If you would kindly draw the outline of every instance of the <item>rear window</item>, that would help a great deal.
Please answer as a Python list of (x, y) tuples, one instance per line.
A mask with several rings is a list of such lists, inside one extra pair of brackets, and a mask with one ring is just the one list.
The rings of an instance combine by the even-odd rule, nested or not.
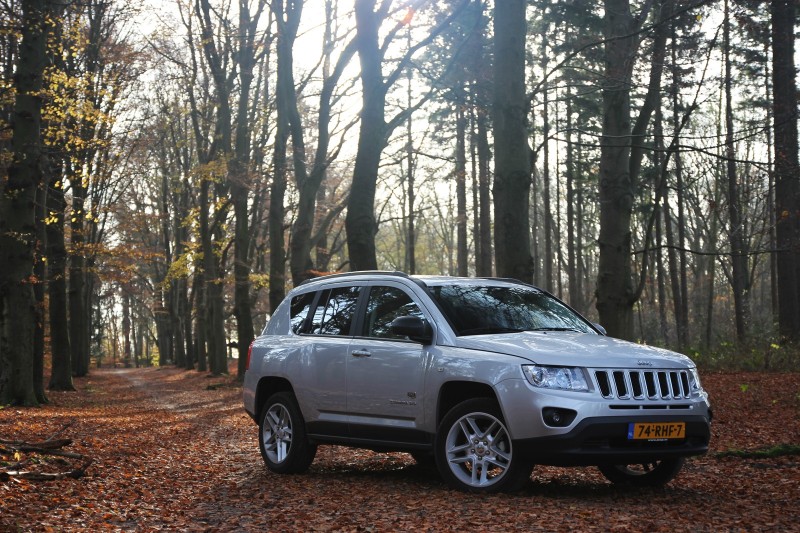
[(304, 325), (314, 300), (315, 292), (310, 292), (293, 297), (290, 306), (290, 315), (291, 331), (296, 334), (304, 332)]
[(313, 317), (310, 332), (314, 334), (331, 335), (349, 335), (360, 292), (360, 287), (340, 287), (322, 292), (316, 307)]

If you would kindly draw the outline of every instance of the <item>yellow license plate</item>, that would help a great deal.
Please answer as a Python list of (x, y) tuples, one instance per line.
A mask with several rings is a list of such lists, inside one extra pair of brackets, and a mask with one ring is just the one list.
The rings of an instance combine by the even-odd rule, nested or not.
[(652, 440), (681, 439), (685, 438), (685, 422), (672, 422), (670, 423), (629, 423), (628, 436), (628, 440)]

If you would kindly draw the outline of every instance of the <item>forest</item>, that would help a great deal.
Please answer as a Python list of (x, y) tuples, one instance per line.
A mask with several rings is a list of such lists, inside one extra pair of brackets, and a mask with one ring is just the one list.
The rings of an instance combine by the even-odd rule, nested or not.
[(676, 349), (711, 368), (797, 369), (800, 331), (800, 173), (798, 165), (795, 33), (797, 3), (791, 0), (370, 0), (156, 0), (0, 0), (0, 405), (45, 403), (48, 391), (68, 391), (96, 365), (170, 365), (219, 375), (228, 372), (228, 360), (244, 352), (291, 287), (325, 273), (376, 269), (421, 274), (509, 277), (535, 284), (561, 298), (615, 337)]

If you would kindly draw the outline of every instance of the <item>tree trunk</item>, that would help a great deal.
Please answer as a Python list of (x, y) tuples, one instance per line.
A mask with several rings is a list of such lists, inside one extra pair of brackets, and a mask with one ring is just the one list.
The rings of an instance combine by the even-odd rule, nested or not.
[(778, 288), (779, 330), (782, 337), (795, 341), (800, 340), (800, 170), (798, 166), (797, 95), (794, 49), (794, 36), (796, 16), (796, 6), (793, 0), (772, 0), (771, 5), (773, 68), (773, 109), (775, 152), (775, 198)]
[[(34, 389), (38, 404), (49, 403), (44, 388), (45, 321), (46, 311), (45, 291), (47, 274), (46, 261), (46, 239), (45, 228), (47, 187), (45, 183), (40, 183), (36, 196), (35, 221), (37, 230), (36, 243), (34, 251), (33, 286), (35, 303), (34, 308), (34, 342), (33, 357), (34, 373), (33, 377)], [(41, 163), (43, 168), (48, 165), (48, 157), (43, 153)]]
[(631, 217), (634, 198), (633, 184), (629, 166), (631, 125), (630, 114), (630, 84), (632, 64), (631, 58), (635, 52), (637, 44), (633, 35), (634, 25), (628, 0), (605, 0), (605, 37), (612, 40), (605, 45), (606, 64), (603, 93), (603, 116), (601, 146), (599, 195), (600, 211), (599, 258), (597, 289), (597, 308), (600, 320), (610, 336), (630, 339), (634, 339), (633, 309), (634, 295), (631, 261)]
[(64, 194), (64, 186), (60, 169), (53, 168), (47, 199), (48, 220), (46, 224), (48, 269), (49, 319), (52, 365), (49, 390), (75, 391), (72, 379), (71, 355), (67, 313), (66, 272), (67, 254), (65, 244), (64, 228), (66, 204)]
[[(686, 248), (686, 229), (687, 225), (685, 213), (685, 186), (683, 176), (683, 162), (680, 151), (676, 151), (673, 155), (675, 162), (676, 192), (678, 213), (677, 214), (677, 228), (680, 280), (680, 305), (676, 307), (676, 323), (678, 339), (678, 343), (681, 349), (688, 349), (690, 336), (689, 319), (689, 302), (687, 272), (688, 264)], [(681, 120), (679, 115), (680, 77), (681, 73), (677, 61), (677, 36), (675, 24), (672, 23), (672, 91), (673, 127), (676, 131), (680, 128)]]
[(375, 246), (375, 235), (378, 229), (374, 211), (376, 184), (382, 150), (386, 145), (387, 127), (384, 114), (386, 90), (381, 69), (381, 54), (378, 42), (379, 19), (374, 10), (374, 0), (356, 0), (355, 5), (357, 36), (357, 49), (361, 65), (362, 105), (358, 146), (345, 224), (350, 262), (350, 270), (377, 270), (377, 262)]
[(573, 118), (572, 113), (572, 94), (568, 86), (566, 98), (567, 105), (566, 114), (566, 140), (567, 146), (566, 163), (567, 241), (567, 267), (569, 302), (572, 307), (580, 311), (583, 307), (581, 291), (579, 287), (579, 275), (577, 263), (578, 247), (576, 232), (576, 215), (575, 166), (574, 151), (572, 137)]
[(596, 306), (602, 323), (610, 336), (634, 340), (633, 306), (640, 296), (633, 284), (631, 259), (632, 245), (631, 220), (636, 187), (644, 151), (644, 138), (661, 89), (660, 85), (663, 68), (667, 30), (663, 21), (671, 9), (672, 1), (662, 1), (659, 22), (655, 30), (648, 92), (636, 118), (635, 126), (631, 126), (630, 92), (634, 59), (640, 44), (638, 30), (649, 13), (641, 13), (635, 20), (631, 13), (629, 0), (605, 0), (605, 56), (606, 62), (603, 93), (603, 118), (601, 144), (599, 197), (600, 213), (599, 257)]
[(494, 98), (493, 103), (495, 150), (495, 169), (494, 194), (495, 224), (494, 228), (497, 275), (527, 282), (533, 282), (533, 260), (530, 249), (529, 213), (530, 191), (530, 149), (527, 143), (525, 120), (526, 113), (525, 76), (526, 3), (522, 0), (509, 0), (495, 4), (494, 23)]
[[(407, 272), (412, 275), (416, 274), (416, 218), (415, 213), (416, 193), (413, 138), (412, 115), (410, 112), (406, 124), (406, 158), (407, 162), (406, 169), (407, 173), (406, 177), (408, 206), (406, 236), (406, 248), (405, 252), (406, 258)], [(408, 110), (412, 109), (413, 105), (412, 95), (413, 83), (413, 71), (408, 69), (407, 77), (406, 104)], [(407, 46), (411, 47), (411, 29), (409, 24), (407, 31)]]
[(663, 217), (656, 215), (656, 233), (654, 251), (648, 253), (654, 254), (655, 260), (656, 277), (658, 300), (658, 309), (660, 332), (662, 341), (665, 345), (669, 345), (669, 331), (666, 307), (667, 300), (665, 282), (667, 276), (664, 268), (663, 255), (660, 248), (663, 241), (662, 230), (662, 219), (665, 224), (669, 224), (666, 207), (663, 212)]
[(72, 192), (71, 226), (70, 239), (69, 285), (68, 289), (70, 342), (72, 369), (73, 375), (79, 377), (86, 376), (89, 371), (89, 367), (87, 311), (85, 307), (86, 298), (85, 251), (84, 219), (85, 215), (84, 205), (87, 193), (86, 189), (82, 183), (82, 177), (77, 173), (72, 165), (66, 165), (72, 171), (69, 173)]
[(49, 18), (50, 2), (43, 0), (22, 0), (22, 40), (19, 47), (16, 75), (16, 93), (12, 124), (13, 159), (8, 169), (8, 178), (0, 198), (0, 294), (0, 382), (0, 405), (10, 404), (37, 405), (34, 383), (34, 296), (31, 283), (33, 271), (33, 251), (36, 238), (35, 211), (35, 197), (43, 175), (41, 133), (42, 90), (48, 29), (45, 23)]
[(456, 105), (456, 149), (455, 158), (456, 166), (455, 170), (457, 205), (457, 271), (459, 276), (468, 277), (468, 230), (466, 179), (466, 128), (467, 122), (465, 114), (465, 104), (459, 101)]
[[(550, 151), (549, 147), (550, 127), (549, 100), (548, 83), (546, 79), (542, 84), (543, 102), (542, 118), (543, 124), (543, 140), (542, 191), (542, 204), (544, 223), (544, 256), (542, 260), (543, 270), (544, 287), (549, 293), (554, 293), (553, 274), (554, 255), (553, 251), (553, 220), (550, 183)], [(542, 38), (541, 53), (541, 66), (544, 73), (548, 72), (548, 62), (547, 39), (546, 35)]]
[(732, 273), (732, 287), (734, 300), (736, 333), (737, 339), (740, 343), (745, 341), (747, 336), (747, 324), (749, 320), (747, 255), (746, 255), (744, 230), (735, 158), (736, 157), (733, 124), (731, 63), (730, 58), (730, 18), (727, 0), (725, 4), (725, 15), (723, 31), (724, 37), (725, 91), (726, 157), (728, 204), (728, 210), (730, 226), (729, 233), (729, 242), (731, 251)]
[[(334, 90), (343, 72), (355, 53), (355, 42), (348, 43), (331, 71), (330, 60), (333, 48), (332, 25), (335, 16), (332, 1), (326, 0), (325, 8), (326, 20), (324, 41), (323, 78), (317, 117), (317, 144), (311, 169), (306, 157), (305, 129), (295, 93), (292, 52), (301, 16), (302, 2), (295, 2), (285, 15), (285, 22), (280, 23), (278, 50), (278, 88), (285, 100), (285, 109), (290, 128), (292, 142), (293, 168), (299, 197), (290, 242), (290, 271), (295, 285), (315, 276), (311, 253), (318, 238), (313, 233), (317, 210), (317, 198), (325, 178), (330, 160), (330, 127)], [(322, 221), (318, 228), (320, 235), (326, 232), (328, 222)]]
[[(268, 218), (270, 253), (269, 299), (270, 311), (274, 312), (285, 296), (286, 253), (285, 249), (284, 226), (285, 211), (284, 200), (287, 183), (287, 145), (289, 134), (289, 108), (294, 88), (291, 83), (291, 61), (287, 65), (286, 46), (282, 43), (287, 37), (285, 28), (278, 34), (278, 57), (276, 91), (276, 131), (273, 152), (273, 178), (270, 187), (269, 213)], [(283, 14), (283, 1), (278, 1), (273, 9)]]
[(479, 234), (477, 238), (480, 242), (480, 253), (476, 263), (476, 276), (492, 276), (492, 268), (491, 189), (490, 164), (490, 151), (488, 139), (487, 114), (482, 108), (477, 114), (476, 120), (477, 124), (478, 179), (479, 187)]
[(206, 324), (206, 304), (205, 287), (206, 285), (202, 269), (198, 269), (195, 274), (195, 278), (193, 284), (193, 292), (196, 304), (195, 318), (196, 322), (195, 329), (195, 342), (197, 361), (197, 372), (206, 372), (208, 369), (208, 364), (206, 334), (207, 329)]

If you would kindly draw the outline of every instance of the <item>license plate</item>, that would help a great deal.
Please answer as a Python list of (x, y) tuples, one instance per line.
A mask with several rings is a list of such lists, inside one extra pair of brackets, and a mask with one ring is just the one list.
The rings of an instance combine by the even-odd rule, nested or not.
[(630, 423), (628, 431), (628, 440), (654, 440), (681, 439), (685, 438), (685, 422), (673, 422), (671, 423)]

